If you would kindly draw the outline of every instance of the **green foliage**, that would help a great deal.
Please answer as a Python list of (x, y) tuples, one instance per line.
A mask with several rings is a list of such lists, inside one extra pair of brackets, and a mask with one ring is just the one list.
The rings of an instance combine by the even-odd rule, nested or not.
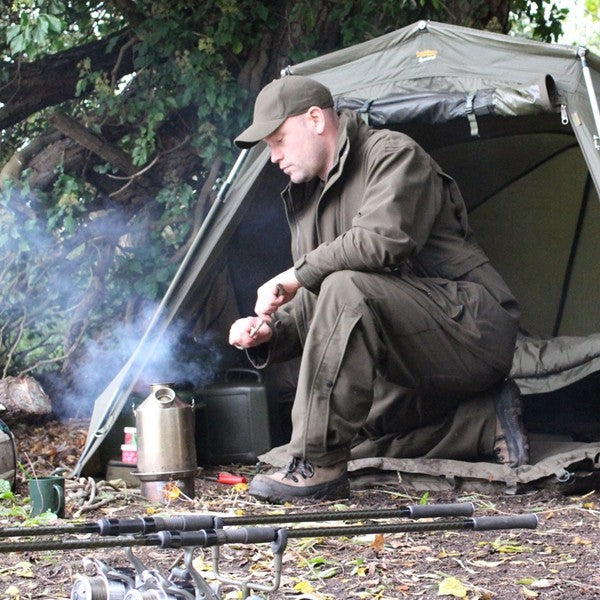
[(10, 500), (14, 499), (14, 495), (11, 489), (11, 486), (9, 481), (0, 478), (0, 500), (4, 501), (5, 500)]
[(69, 235), (73, 235), (77, 228), (77, 218), (85, 215), (86, 211), (86, 187), (82, 182), (72, 175), (65, 173), (62, 164), (58, 170), (58, 177), (53, 185), (52, 196), (56, 203), (50, 204), (47, 213), (47, 220), (46, 227), (49, 232), (53, 232), (61, 239)]
[(29, 510), (21, 503), (20, 503), (11, 488), (10, 482), (0, 478), (0, 517), (5, 518), (27, 518)]
[(366, 0), (342, 1), (333, 3), (324, 15), (323, 3), (315, 0), (295, 2), (290, 14), (290, 22), (297, 25), (303, 32), (298, 38), (290, 52), (291, 62), (298, 62), (317, 56), (323, 50), (323, 42), (320, 38), (322, 27), (317, 26), (322, 19), (328, 23), (324, 26), (326, 30), (334, 29), (339, 31), (339, 39), (333, 40), (336, 47), (346, 47), (394, 30), (421, 18), (436, 17), (440, 18), (443, 12), (443, 4), (437, 0), (421, 0), (417, 2), (409, 0), (385, 0), (378, 2)]
[[(237, 84), (233, 75), (225, 66), (229, 56), (239, 54), (256, 42), (256, 31), (265, 26), (268, 11), (265, 5), (247, 0), (224, 0), (202, 3), (191, 8), (188, 2), (160, 2), (146, 0), (136, 3), (144, 18), (135, 28), (139, 40), (135, 47), (136, 78), (132, 81), (137, 89), (147, 90), (145, 94), (129, 93), (127, 80), (114, 87), (105, 75), (90, 71), (89, 63), (82, 63), (78, 90), (81, 94), (91, 82), (94, 90), (95, 111), (100, 110), (103, 118), (116, 125), (134, 125), (135, 129), (121, 140), (123, 148), (132, 158), (134, 165), (141, 167), (151, 161), (160, 147), (159, 130), (170, 114), (192, 108), (196, 114), (197, 127), (189, 132), (191, 143), (198, 148), (201, 156), (209, 162), (222, 152), (232, 157), (231, 138), (247, 119), (247, 112), (238, 108), (246, 105), (247, 92)], [(249, 12), (254, 15), (253, 21), (246, 18)]]
[(79, 2), (71, 0), (15, 0), (11, 6), (11, 11), (4, 26), (4, 34), (8, 48), (8, 53), (14, 58), (19, 57), (28, 61), (32, 61), (49, 53), (59, 51), (94, 37), (101, 37), (118, 29), (123, 24), (120, 16), (108, 11), (104, 2)]
[(511, 5), (512, 21), (512, 27), (514, 31), (522, 35), (543, 41), (556, 42), (562, 33), (562, 23), (569, 12), (569, 8), (562, 8), (558, 6), (551, 0), (543, 0), (536, 2), (532, 2), (528, 0), (512, 0)]
[(44, 53), (60, 39), (60, 35), (63, 31), (65, 27), (65, 22), (52, 14), (39, 12), (37, 13), (30, 13), (23, 11), (19, 23), (9, 25), (7, 29), (7, 41), (9, 45), (11, 53), (14, 55), (24, 54), (31, 60)]

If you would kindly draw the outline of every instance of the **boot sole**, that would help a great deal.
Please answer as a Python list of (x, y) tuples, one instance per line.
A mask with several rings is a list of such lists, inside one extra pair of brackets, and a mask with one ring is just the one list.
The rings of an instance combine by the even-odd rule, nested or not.
[(520, 466), (527, 463), (529, 459), (529, 446), (526, 433), (523, 426), (522, 417), (522, 408), (520, 392), (518, 387), (514, 381), (509, 379), (506, 382), (496, 403), (496, 414), (500, 422), (508, 449), (510, 459), (509, 466), (513, 468)]

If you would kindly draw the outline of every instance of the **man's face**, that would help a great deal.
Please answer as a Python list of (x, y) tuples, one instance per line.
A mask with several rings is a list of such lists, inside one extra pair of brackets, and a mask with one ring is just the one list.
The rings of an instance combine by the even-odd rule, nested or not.
[(327, 164), (324, 144), (316, 132), (311, 121), (304, 114), (287, 118), (279, 128), (264, 140), (271, 150), (271, 161), (279, 166), (284, 173), (289, 176), (293, 183), (301, 183), (309, 181), (317, 177), (325, 178)]

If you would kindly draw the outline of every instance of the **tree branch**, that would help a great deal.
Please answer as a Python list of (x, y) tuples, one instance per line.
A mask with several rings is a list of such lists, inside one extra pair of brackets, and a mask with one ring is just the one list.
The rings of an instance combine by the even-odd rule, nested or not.
[(60, 134), (55, 133), (51, 134), (46, 134), (34, 139), (26, 146), (20, 150), (14, 153), (0, 171), (0, 191), (4, 188), (6, 180), (18, 181), (24, 168), (28, 165), (29, 160), (41, 150), (56, 141), (60, 138)]
[[(104, 72), (111, 76), (120, 77), (133, 71), (133, 53), (130, 47), (130, 34), (126, 29), (110, 36), (42, 58), (32, 63), (20, 62), (7, 66), (8, 82), (0, 88), (0, 102), (4, 104), (0, 111), (0, 129), (8, 128), (40, 110), (75, 98), (77, 83), (79, 79), (79, 63), (88, 57), (91, 62), (91, 70)], [(126, 47), (126, 51), (122, 53), (122, 47)], [(113, 69), (118, 66), (113, 75)]]
[(74, 119), (59, 111), (55, 111), (48, 119), (51, 124), (58, 130), (81, 145), (129, 176), (133, 175), (135, 171), (134, 167), (128, 155), (118, 147), (107, 142), (86, 128)]

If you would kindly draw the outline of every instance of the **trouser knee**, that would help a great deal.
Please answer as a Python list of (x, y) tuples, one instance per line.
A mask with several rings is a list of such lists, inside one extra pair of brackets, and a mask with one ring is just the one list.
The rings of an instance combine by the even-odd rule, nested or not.
[(361, 285), (361, 279), (364, 278), (365, 274), (350, 270), (341, 270), (329, 274), (323, 281), (319, 293), (319, 299), (327, 298), (327, 301), (338, 300), (346, 304), (356, 304), (365, 298), (365, 292), (364, 285)]

